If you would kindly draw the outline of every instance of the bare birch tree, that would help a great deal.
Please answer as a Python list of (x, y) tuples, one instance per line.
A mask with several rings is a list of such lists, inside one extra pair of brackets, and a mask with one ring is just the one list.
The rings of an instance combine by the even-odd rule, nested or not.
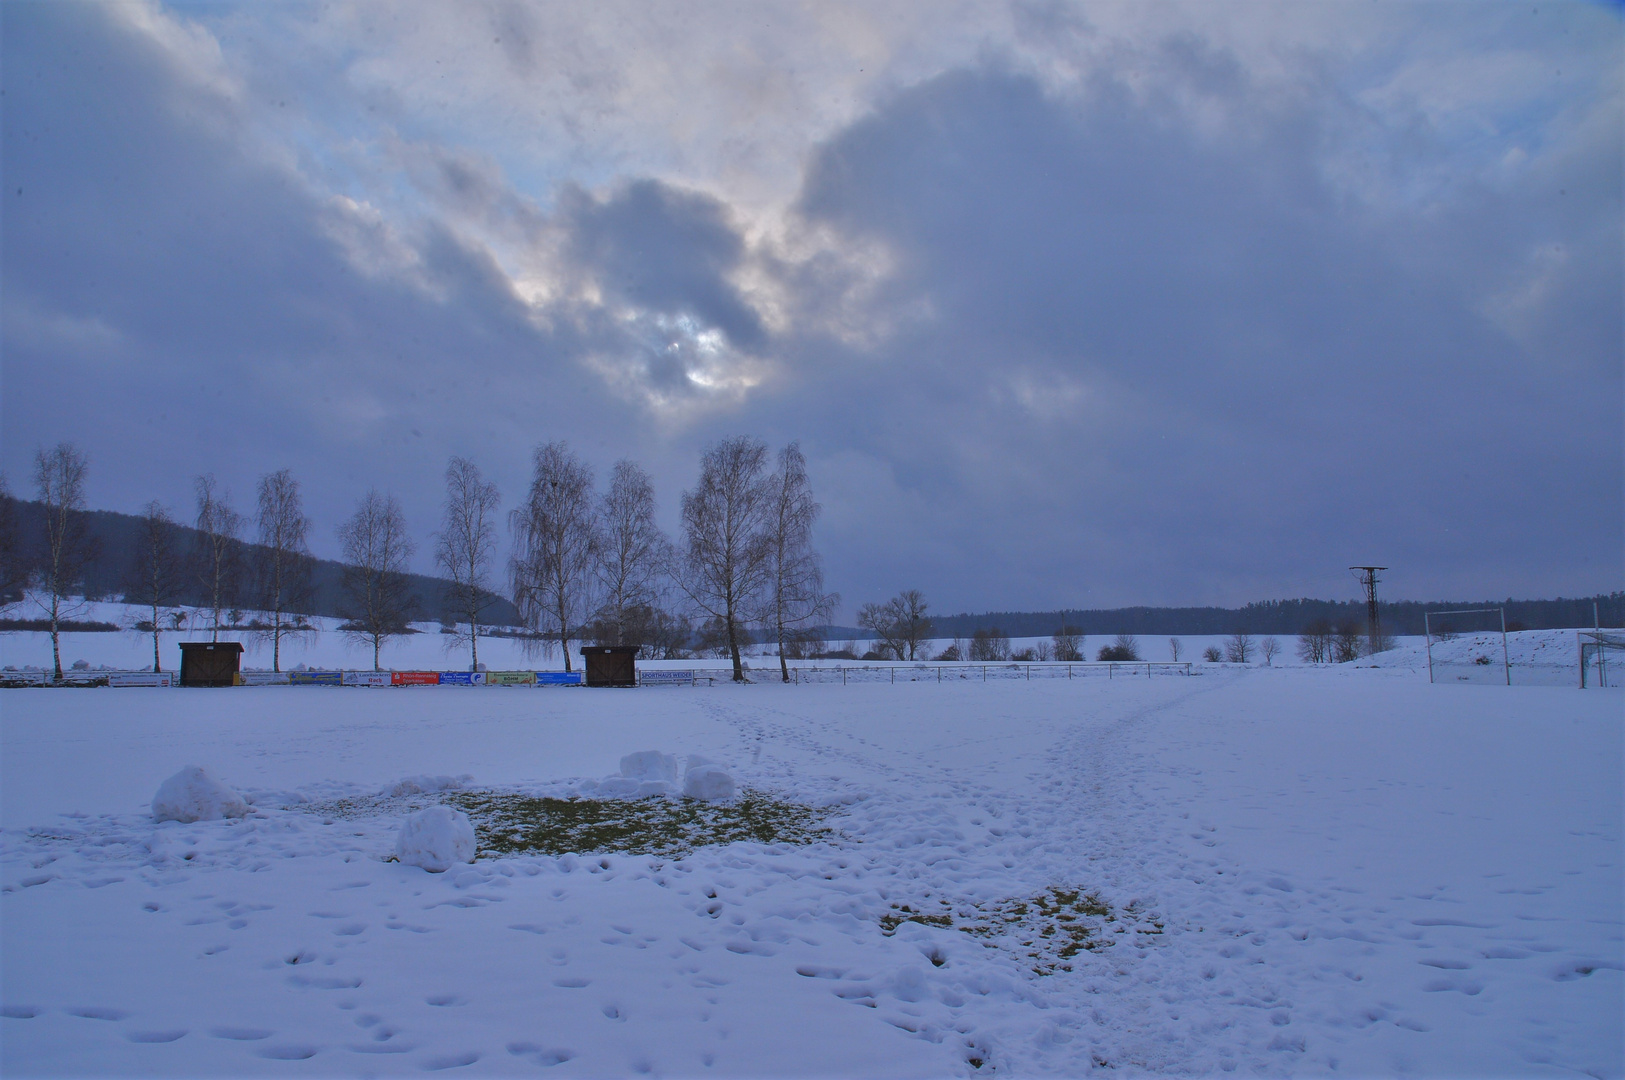
[(195, 478), (196, 507), (194, 562), (197, 577), (207, 596), (211, 622), (211, 641), (218, 641), (222, 612), (237, 602), (243, 571), (243, 552), (240, 538), (243, 525), (242, 515), (230, 506), (228, 493), (218, 487), (212, 473)]
[(569, 450), (566, 443), (559, 440), (536, 449), (534, 460), (534, 474), (527, 501), (509, 515), (515, 545), (510, 567), (514, 600), (527, 627), (557, 639), (564, 655), (565, 672), (572, 671), (568, 642), (581, 631), (588, 610), (597, 531), (591, 470)]
[(81, 584), (84, 570), (93, 553), (84, 517), (84, 482), (88, 466), (85, 456), (70, 443), (62, 442), (52, 450), (38, 449), (35, 460), (35, 481), (38, 499), (44, 512), (43, 546), (33, 578), (36, 588), (36, 599), (46, 615), (50, 626), (54, 679), (63, 678), (60, 651), (60, 623), (74, 613), (70, 606), (73, 587)]
[(811, 543), (811, 530), (822, 508), (814, 499), (799, 444), (794, 441), (778, 454), (778, 469), (768, 481), (767, 566), (767, 594), (763, 621), (775, 636), (783, 681), (791, 681), (786, 658), (787, 646), (793, 648), (818, 627), (828, 623), (839, 600), (838, 594), (824, 593), (821, 560)]
[(608, 489), (598, 510), (599, 536), (596, 550), (595, 569), (601, 600), (596, 619), (601, 644), (644, 646), (649, 613), (658, 598), (657, 582), (662, 568), (670, 562), (670, 543), (655, 522), (654, 488), (648, 475), (634, 462), (623, 459), (615, 464)]
[(452, 583), (446, 590), (445, 601), (456, 615), (459, 638), (465, 635), (471, 650), (470, 671), (478, 671), (478, 638), (483, 612), (495, 599), (489, 588), (489, 570), (495, 556), (497, 519), (500, 496), (495, 484), (486, 482), (475, 464), (461, 457), (452, 457), (446, 471), (447, 493), (442, 528), (437, 537), (436, 562)]
[(720, 621), (732, 662), (734, 681), (745, 682), (741, 646), (747, 642), (746, 622), (768, 582), (769, 556), (767, 537), (771, 500), (762, 478), (768, 450), (761, 441), (743, 435), (713, 444), (702, 457), (701, 474), (695, 488), (682, 496), (682, 518), (685, 537), (678, 582), (689, 599), (703, 614)]
[(410, 633), (407, 624), (415, 606), (408, 578), (408, 564), (415, 547), (408, 537), (404, 514), (397, 498), (371, 490), (362, 498), (354, 515), (338, 529), (346, 564), (342, 577), (347, 634), (372, 646), (375, 672), (380, 670), (381, 645), (390, 638)]
[(1280, 653), (1280, 642), (1273, 636), (1265, 636), (1259, 643), (1259, 652), (1266, 666), (1272, 666), (1274, 657)]
[(290, 612), (305, 604), (308, 599), (312, 559), (307, 545), (311, 522), (303, 513), (299, 484), (288, 469), (262, 476), (258, 491), (258, 546), (256, 553), (261, 608), (272, 620), (266, 632), (273, 644), (273, 671), (280, 671), (280, 644), (285, 636), (302, 632), (302, 627), (286, 618)]
[(162, 504), (154, 500), (146, 505), (139, 520), (138, 548), (129, 575), (130, 586), (126, 594), (126, 601), (141, 605), (147, 611), (144, 628), (151, 632), (154, 652), (154, 672), (162, 672), (160, 642), (165, 619), (177, 601), (182, 584), (184, 568), (181, 556), (181, 543), (173, 518)]

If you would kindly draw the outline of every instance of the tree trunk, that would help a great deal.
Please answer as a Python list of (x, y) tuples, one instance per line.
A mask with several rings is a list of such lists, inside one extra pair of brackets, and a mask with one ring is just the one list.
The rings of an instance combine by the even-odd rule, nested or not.
[(742, 683), (746, 681), (744, 675), (741, 652), (738, 640), (737, 628), (731, 604), (728, 609), (727, 625), (728, 639), (733, 668), (733, 681)]
[(787, 683), (790, 682), (790, 677), (787, 664), (784, 653), (784, 630), (782, 620), (778, 625), (778, 649), (781, 666), (781, 674), (783, 682)]
[(53, 594), (51, 613), (51, 634), (54, 674), (54, 679), (60, 681), (63, 677), (60, 655), (59, 638), (59, 601)]

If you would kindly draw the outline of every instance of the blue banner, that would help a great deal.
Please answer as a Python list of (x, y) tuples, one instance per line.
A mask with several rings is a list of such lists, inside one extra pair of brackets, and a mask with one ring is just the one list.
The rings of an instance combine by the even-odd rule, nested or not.
[(455, 672), (439, 672), (439, 685), (474, 685), (483, 683), (482, 673), (462, 671)]
[(314, 685), (337, 686), (342, 685), (342, 671), (295, 671), (287, 673), (289, 681), (292, 685)]
[(536, 685), (582, 685), (582, 674), (578, 672), (536, 672)]

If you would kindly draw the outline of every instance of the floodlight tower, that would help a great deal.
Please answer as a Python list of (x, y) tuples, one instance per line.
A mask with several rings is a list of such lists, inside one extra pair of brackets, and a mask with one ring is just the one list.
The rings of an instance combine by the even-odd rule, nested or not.
[(1368, 647), (1371, 654), (1375, 654), (1378, 650), (1382, 639), (1376, 589), (1379, 579), (1376, 574), (1389, 568), (1380, 566), (1352, 566), (1348, 569), (1360, 572), (1359, 579), (1365, 590), (1368, 616)]

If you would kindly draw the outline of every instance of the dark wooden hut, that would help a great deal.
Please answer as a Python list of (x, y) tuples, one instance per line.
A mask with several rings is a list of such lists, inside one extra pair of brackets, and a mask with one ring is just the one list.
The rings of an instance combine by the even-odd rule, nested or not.
[(583, 646), (580, 650), (585, 666), (585, 684), (590, 687), (631, 687), (637, 685), (635, 659), (638, 650), (637, 646)]
[(239, 642), (181, 642), (179, 646), (181, 653), (180, 685), (211, 687), (232, 686), (236, 684), (243, 647)]

